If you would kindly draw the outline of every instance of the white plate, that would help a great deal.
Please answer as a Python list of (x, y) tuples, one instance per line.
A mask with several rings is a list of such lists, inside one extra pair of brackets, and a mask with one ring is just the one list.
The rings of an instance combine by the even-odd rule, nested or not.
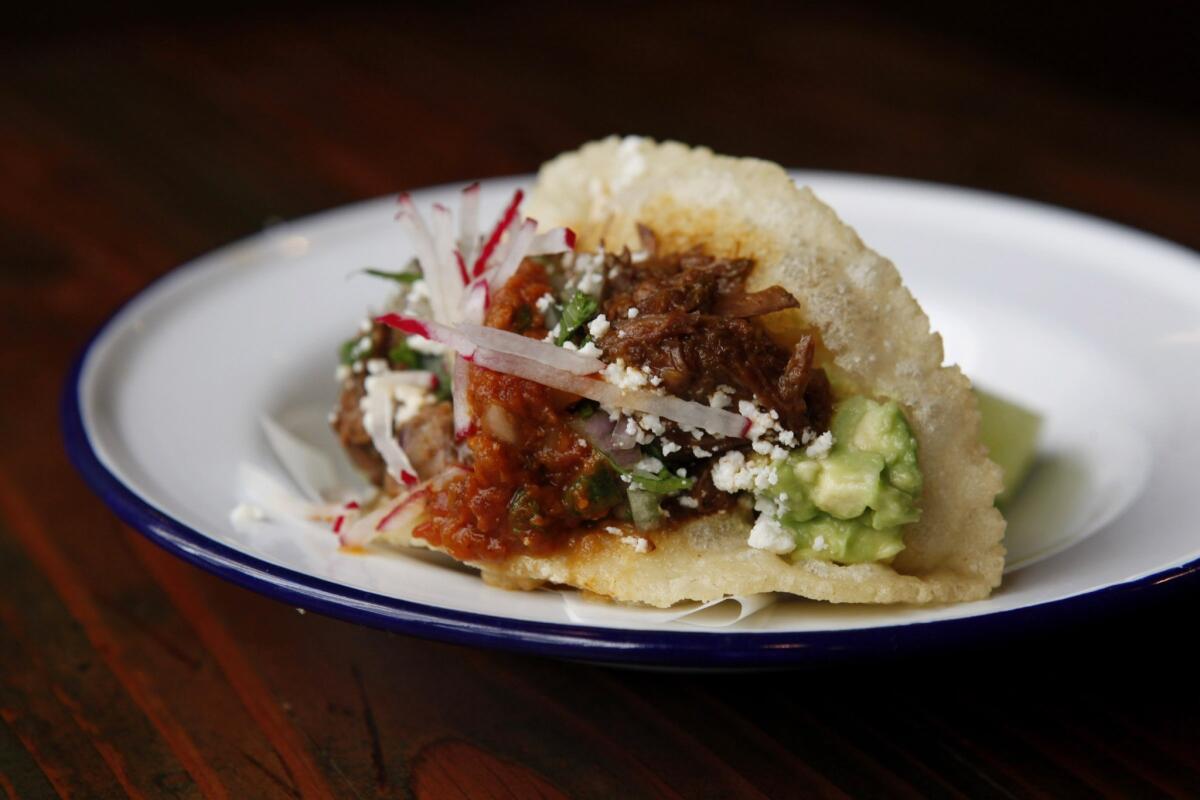
[[(895, 648), (1054, 619), (1194, 571), (1200, 552), (1200, 498), (1195, 477), (1200, 458), (1200, 261), (1191, 251), (1120, 226), (1048, 206), (949, 187), (822, 173), (797, 173), (877, 250), (891, 257), (945, 339), (947, 354), (982, 386), (1035, 409), (1046, 419), (1039, 463), (1010, 511), (1009, 570), (1002, 588), (986, 601), (939, 607), (840, 606), (788, 599), (722, 629), (711, 619), (667, 620), (662, 615), (582, 613), (557, 592), (514, 593), (487, 587), (472, 574), (429, 555), (345, 555), (327, 533), (274, 526), (243, 536), (230, 525), (240, 463), (258, 464), (281, 474), (258, 424), (264, 412), (335, 450), (322, 418), (336, 397), (335, 351), (387, 289), (374, 279), (347, 277), (365, 265), (398, 270), (411, 255), (385, 198), (276, 227), (192, 262), (152, 285), (115, 315), (83, 352), (64, 397), (64, 423), (72, 457), (94, 487), (123, 517), (168, 548), (227, 577), (291, 603), (421, 635), (599, 660), (708, 665), (757, 665)], [(493, 214), (523, 178), (484, 182), (484, 219)], [(418, 206), (456, 202), (457, 186), (414, 192)]]

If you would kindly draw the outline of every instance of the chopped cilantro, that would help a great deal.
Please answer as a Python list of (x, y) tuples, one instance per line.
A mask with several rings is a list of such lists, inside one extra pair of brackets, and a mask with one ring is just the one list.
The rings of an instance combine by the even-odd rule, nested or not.
[(372, 348), (372, 341), (370, 335), (359, 335), (344, 342), (339, 349), (339, 355), (340, 363), (344, 365), (349, 365), (359, 360), (370, 352)]
[(579, 329), (590, 321), (597, 313), (599, 305), (597, 299), (591, 295), (576, 290), (563, 308), (559, 325), (559, 330), (555, 340), (556, 345), (561, 346)]
[(404, 284), (410, 284), (421, 278), (422, 274), (418, 260), (414, 258), (407, 263), (402, 271), (393, 272), (381, 270), (373, 268), (366, 268), (362, 271), (369, 275), (390, 280)]
[(388, 352), (388, 361), (393, 368), (418, 369), (421, 365), (421, 355), (411, 348), (405, 338), (401, 337), (397, 339)]
[(657, 494), (670, 494), (690, 489), (694, 483), (694, 478), (677, 476), (664, 468), (656, 474), (633, 470), (626, 473), (641, 490)]

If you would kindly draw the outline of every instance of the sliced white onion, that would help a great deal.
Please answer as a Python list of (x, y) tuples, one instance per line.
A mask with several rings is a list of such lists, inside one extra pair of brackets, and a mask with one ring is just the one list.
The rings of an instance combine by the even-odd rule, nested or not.
[(456, 438), (460, 439), (468, 435), (473, 427), (468, 400), (469, 364), (462, 356), (456, 353), (454, 359), (452, 378), (452, 403), (454, 430)]
[(526, 255), (530, 256), (552, 254), (573, 250), (576, 238), (575, 234), (570, 228), (558, 227), (535, 236)]
[(465, 266), (472, 264), (477, 255), (477, 251), (479, 247), (479, 218), (480, 184), (476, 182), (463, 189), (460, 207), (460, 230), (458, 246)]
[(605, 365), (601, 360), (559, 347), (553, 344), (504, 330), (467, 323), (461, 323), (456, 329), (477, 345), (501, 352), (528, 358), (571, 373), (575, 375), (587, 375), (601, 371)]
[(656, 394), (640, 390), (624, 390), (601, 380), (576, 375), (533, 360), (480, 347), (473, 356), (474, 363), (485, 368), (531, 380), (569, 393), (594, 400), (606, 406), (651, 414), (672, 420), (690, 428), (698, 428), (720, 436), (745, 438), (751, 422), (743, 416), (672, 396)]

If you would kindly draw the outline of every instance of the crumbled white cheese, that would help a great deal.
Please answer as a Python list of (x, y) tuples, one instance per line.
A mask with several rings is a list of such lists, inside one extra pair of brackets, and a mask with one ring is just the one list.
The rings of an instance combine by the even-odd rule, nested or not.
[(694, 457), (699, 459), (704, 458), (711, 457), (713, 453), (698, 446), (693, 446), (692, 451)]
[(745, 491), (765, 490), (778, 482), (778, 476), (769, 459), (755, 457), (747, 460), (743, 452), (734, 450), (726, 453), (716, 462), (712, 472), (712, 478), (715, 488), (730, 493)]
[(387, 361), (384, 359), (371, 359), (366, 362), (366, 368), (369, 375), (378, 375), (388, 371), (389, 366)]
[(796, 441), (796, 436), (791, 430), (783, 430), (778, 435), (778, 441), (783, 445), (790, 448), (795, 447)]
[(662, 462), (658, 459), (651, 456), (647, 456), (638, 461), (634, 466), (634, 470), (657, 474), (664, 468)]
[[(576, 281), (575, 288), (579, 291), (593, 295), (600, 295), (604, 281), (604, 274), (599, 270), (590, 268), (582, 273)], [(602, 257), (597, 263), (603, 263)]]
[(648, 382), (647, 375), (635, 367), (627, 366), (621, 358), (615, 362), (607, 365), (601, 373), (605, 381), (624, 390), (639, 389), (645, 386)]
[(638, 423), (641, 428), (654, 434), (660, 436), (666, 432), (666, 428), (660, 417), (652, 414), (644, 414), (639, 418)]
[(678, 477), (685, 478), (687, 477), (687, 472), (685, 468), (681, 467), (676, 469), (675, 473)]
[(753, 442), (752, 449), (757, 453), (764, 455), (770, 454), (772, 450), (773, 446), (771, 442), (764, 439), (760, 439)]
[(635, 307), (630, 307), (627, 312), (627, 316), (629, 319), (633, 319), (637, 317), (639, 313), (639, 309)]
[(795, 549), (796, 545), (794, 536), (784, 528), (777, 518), (771, 514), (765, 512), (759, 514), (750, 532), (747, 543), (750, 547), (778, 554), (785, 554)]
[(786, 459), (789, 454), (788, 450), (775, 444), (771, 449), (770, 455), (771, 461), (780, 461)]
[(581, 347), (577, 349), (580, 355), (595, 357), (602, 355), (602, 350), (592, 341), (588, 341)]
[(594, 339), (598, 339), (606, 333), (610, 327), (610, 323), (604, 314), (600, 314), (589, 322), (587, 326), (588, 332)]
[(819, 535), (812, 541), (812, 549), (815, 551), (821, 551), (827, 548), (826, 547), (827, 543), (823, 535)]
[(816, 438), (811, 445), (808, 446), (805, 452), (808, 457), (812, 458), (820, 459), (826, 457), (834, 443), (833, 437), (831, 431), (826, 431)]
[(751, 421), (751, 427), (747, 432), (747, 436), (752, 442), (758, 439), (768, 432), (778, 427), (770, 414), (761, 410), (753, 403), (747, 400), (743, 400), (738, 402), (738, 412)]
[(554, 343), (560, 332), (560, 324), (556, 323), (547, 333), (543, 340), (544, 342)]
[(613, 526), (606, 526), (605, 531), (610, 534), (616, 535), (620, 535), (624, 532), (620, 528)]
[(814, 441), (817, 437), (816, 433), (810, 428), (807, 428), (802, 432), (800, 441), (801, 445), (807, 446)]
[(664, 456), (668, 456), (673, 453), (682, 450), (681, 446), (671, 440), (667, 439), (662, 441), (661, 445), (661, 449)]
[(699, 507), (699, 502), (693, 497), (689, 495), (682, 495), (677, 498), (679, 505), (686, 508), (695, 509)]
[(650, 375), (649, 381), (652, 386), (657, 387), (662, 384), (662, 380), (659, 376), (655, 375)]
[(708, 403), (712, 408), (722, 409), (728, 407), (732, 401), (729, 395), (722, 391), (718, 390), (709, 397)]
[(571, 351), (577, 351), (578, 347), (574, 343), (568, 339), (563, 342), (562, 345), (563, 349)]
[(545, 293), (535, 301), (535, 306), (538, 311), (545, 314), (555, 302), (553, 295), (549, 293)]

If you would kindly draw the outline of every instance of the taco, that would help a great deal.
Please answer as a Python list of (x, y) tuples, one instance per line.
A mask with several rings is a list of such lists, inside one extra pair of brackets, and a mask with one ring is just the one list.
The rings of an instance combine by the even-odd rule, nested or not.
[(637, 138), (609, 138), (544, 164), (523, 217), (519, 191), (490, 232), (478, 228), (478, 186), (465, 189), (458, 222), (446, 207), (434, 206), (431, 226), (404, 195), (398, 215), (418, 256), (396, 279), (397, 296), (343, 348), (342, 396), (332, 421), (353, 460), (383, 489), (379, 502), (344, 528), (348, 546), (375, 541), (432, 548), (480, 570), (485, 581), (510, 588), (567, 585), (620, 601), (658, 606), (760, 592), (781, 592), (834, 602), (897, 603), (951, 602), (983, 598), (1001, 581), (1004, 521), (992, 503), (1002, 481), (979, 440), (979, 415), (969, 382), (956, 367), (943, 366), (941, 341), (890, 262), (873, 252), (825, 205), (774, 164)]

